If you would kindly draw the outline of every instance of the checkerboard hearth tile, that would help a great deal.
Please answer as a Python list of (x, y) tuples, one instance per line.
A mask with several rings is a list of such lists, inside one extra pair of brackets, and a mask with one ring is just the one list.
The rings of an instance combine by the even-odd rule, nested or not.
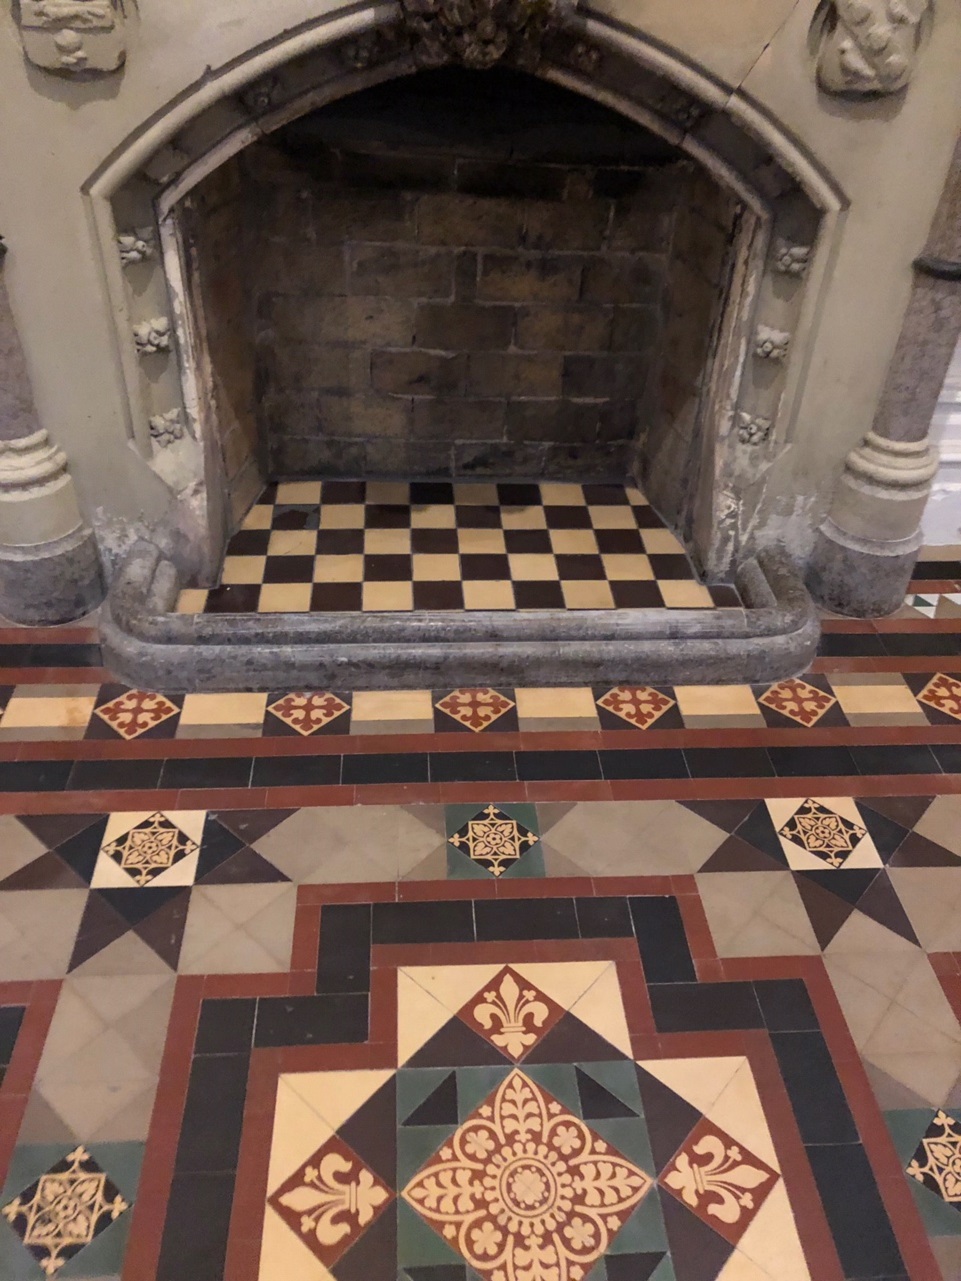
[(228, 545), (220, 586), (210, 591), (185, 590), (177, 607), (183, 612), (253, 612), (568, 609), (609, 609), (634, 607), (711, 608), (738, 604), (733, 588), (699, 584), (681, 545), (635, 487), (629, 484), (489, 483), (318, 481), (270, 485)]

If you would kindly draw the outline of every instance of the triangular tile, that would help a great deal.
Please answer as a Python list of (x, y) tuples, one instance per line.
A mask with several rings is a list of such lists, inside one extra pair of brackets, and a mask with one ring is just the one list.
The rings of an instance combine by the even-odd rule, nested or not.
[[(133, 928), (133, 932), (157, 953), (173, 970), (177, 969), (190, 902), (191, 892), (189, 888), (180, 888), (176, 894), (160, 905), (147, 917), (138, 922)], [(120, 893), (129, 893), (132, 891), (120, 891)]]
[(78, 833), (98, 822), (105, 826), (106, 819), (95, 814), (75, 815), (47, 814), (20, 817), (18, 821), (51, 850)]
[(395, 1202), (388, 1206), (334, 1265), (337, 1281), (397, 1281), (397, 1207)]
[(876, 877), (871, 885), (858, 902), (858, 910), (904, 939), (920, 946), (919, 941), (895, 891), (886, 870)]
[(396, 1081), (393, 1075), (339, 1128), (339, 1135), (389, 1186), (393, 1187), (397, 1168)]
[(713, 1281), (732, 1252), (733, 1247), (664, 1189), (658, 1188), (675, 1272), (686, 1281)]
[(554, 1027), (525, 1057), (525, 1063), (569, 1063), (581, 1061), (623, 1059), (623, 1053), (595, 1032), (569, 1011), (557, 1023)]
[(265, 835), (297, 811), (292, 809), (264, 809), (260, 810), (238, 810), (218, 811), (210, 816), (240, 839), (243, 843), (251, 844)]
[(612, 1094), (591, 1077), (585, 1074), (581, 1068), (577, 1067), (576, 1072), (577, 1083), (583, 1118), (587, 1120), (610, 1118), (635, 1117), (638, 1113)]
[(196, 877), (197, 882), (204, 879), (219, 866), (248, 844), (209, 814), (205, 821), (201, 840)]
[(729, 833), (733, 833), (755, 808), (758, 802), (751, 800), (711, 800), (707, 801), (686, 800), (679, 802), (686, 808), (700, 817)]
[(803, 905), (806, 911), (819, 946), (823, 949), (830, 943), (855, 909), (843, 899), (824, 889), (816, 882), (809, 879), (807, 873), (795, 873), (795, 879)]
[(787, 860), (766, 805), (762, 802), (755, 805), (752, 812), (736, 830), (736, 835), (770, 857), (783, 866), (787, 866)]
[(450, 1072), (422, 1103), (411, 1112), (404, 1122), (404, 1126), (441, 1125), (456, 1125), (459, 1119), (458, 1110), (457, 1081), (454, 1073)]
[(909, 826), (895, 821), (859, 801), (857, 807), (864, 824), (874, 843), (882, 862), (886, 863), (894, 853), (908, 834)]
[(504, 1065), (508, 1060), (490, 1043), (470, 1030), (460, 1019), (454, 1017), (409, 1058), (407, 1066), (414, 1067), (422, 1066), (453, 1067), (477, 1065)]
[(914, 830), (909, 833), (888, 862), (890, 867), (961, 867), (961, 859), (950, 851)]
[(628, 1254), (610, 1254), (606, 1256), (607, 1281), (650, 1281), (656, 1269), (666, 1255), (665, 1251)]
[(98, 896), (131, 926), (135, 926), (145, 920), (161, 907), (184, 893), (184, 887), (180, 886), (170, 887), (142, 887), (134, 889), (120, 889), (106, 888), (93, 891), (93, 895)]
[(0, 891), (65, 889), (84, 889), (88, 883), (54, 852), (47, 852), (19, 869), (0, 882)]
[[(251, 848), (245, 846), (218, 864), (201, 878), (204, 885), (223, 884), (239, 884), (280, 882), (290, 880), (287, 876), (261, 855)], [(202, 881), (198, 870), (197, 882)]]
[(867, 808), (880, 814), (907, 829), (913, 828), (930, 806), (933, 798), (929, 797), (871, 797), (857, 800), (859, 808)]
[(688, 1136), (702, 1114), (640, 1066), (636, 1066), (636, 1072), (656, 1170), (658, 1174), (672, 1158)]
[(802, 879), (819, 886), (824, 890), (851, 905), (856, 906), (871, 884), (881, 873), (877, 867), (868, 868), (795, 871), (795, 880), (800, 884)]
[[(72, 971), (130, 930), (129, 922), (98, 894), (90, 893), (82, 915), (68, 969)], [(132, 893), (137, 891), (124, 891)]]
[(738, 836), (730, 835), (699, 870), (703, 872), (776, 871), (784, 871), (784, 862), (775, 860)]
[(83, 829), (57, 846), (57, 853), (85, 882), (89, 883), (93, 875), (108, 820), (104, 817), (92, 825)]

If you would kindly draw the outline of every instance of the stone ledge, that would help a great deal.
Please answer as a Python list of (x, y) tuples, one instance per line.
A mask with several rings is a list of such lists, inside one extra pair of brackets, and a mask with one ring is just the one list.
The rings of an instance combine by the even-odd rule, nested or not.
[(716, 610), (637, 609), (568, 611), (431, 613), (186, 615), (173, 612), (180, 585), (176, 569), (151, 543), (136, 544), (112, 585), (100, 622), (104, 660), (121, 678), (140, 687), (177, 692), (279, 688), (418, 688), (457, 685), (628, 683), (764, 683), (796, 675), (813, 659), (821, 631), (815, 608), (794, 567), (780, 551), (766, 550), (739, 566), (736, 582), (747, 608)]

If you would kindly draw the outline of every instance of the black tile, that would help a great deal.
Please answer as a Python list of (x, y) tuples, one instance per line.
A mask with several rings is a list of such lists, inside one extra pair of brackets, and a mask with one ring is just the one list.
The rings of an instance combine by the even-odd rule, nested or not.
[(253, 762), (251, 757), (237, 757), (183, 758), (165, 760), (160, 778), (160, 787), (175, 789), (236, 787), (245, 788), (249, 786)]
[(351, 555), (364, 554), (364, 529), (320, 529), (317, 534), (317, 555)]
[(340, 755), (327, 755), (318, 754), (307, 756), (254, 757), (250, 786), (255, 787), (330, 785), (340, 783), (341, 759)]
[(510, 752), (469, 752), (431, 753), (429, 757), (430, 781), (435, 782), (486, 781), (515, 781), (517, 777), (514, 754)]
[(295, 530), (300, 531), (318, 528), (319, 520), (319, 508), (315, 505), (304, 505), (287, 504), (274, 506), (271, 523), (272, 529), (283, 530)]
[(944, 745), (936, 745), (931, 748), (941, 770), (945, 773), (961, 773), (961, 745), (955, 744), (948, 744)]
[(7, 761), (0, 768), (0, 791), (5, 792), (34, 791), (59, 791), (66, 788), (74, 765), (69, 761)]
[(560, 578), (565, 581), (605, 580), (606, 576), (604, 565), (599, 554), (586, 553), (576, 554), (558, 553), (555, 558)]
[(610, 585), (616, 608), (663, 608), (664, 602), (658, 584), (654, 581), (611, 581)]
[(496, 529), (501, 529), (501, 515), (500, 508), (496, 506), (479, 504), (462, 504), (455, 507), (455, 518), (457, 527), (463, 529), (473, 528)]
[(446, 942), (474, 942), (474, 905), (472, 901), (377, 903), (373, 905), (372, 940), (374, 944)]
[(204, 609), (208, 613), (248, 613), (257, 611), (260, 593), (260, 585), (256, 584), (223, 585), (212, 589), (208, 592)]
[(312, 588), (310, 608), (312, 612), (334, 611), (339, 612), (359, 612), (362, 607), (362, 583), (316, 583)]
[(573, 899), (557, 898), (523, 900), (477, 900), (474, 905), (477, 937), (478, 941), (570, 939), (578, 938), (578, 921)]
[(767, 751), (777, 777), (825, 776), (853, 776), (859, 773), (849, 750), (844, 747), (829, 746), (821, 747), (790, 746), (786, 747), (769, 747)]
[(229, 1055), (249, 1053), (252, 1043), (256, 1000), (245, 998), (230, 998), (226, 999), (205, 999), (202, 1004), (194, 1048), (194, 1055)]
[(258, 1048), (320, 1044), (361, 1043), (368, 1037), (368, 997), (364, 994), (323, 994), (314, 996), (295, 996), (258, 998), (254, 1043)]
[(906, 774), (937, 774), (941, 772), (938, 761), (930, 748), (922, 744), (857, 746), (850, 750), (858, 772), (863, 775)]
[(325, 480), (322, 485), (321, 496), (321, 504), (359, 504), (365, 502), (366, 492), (366, 485), (365, 481), (341, 480)]
[(799, 1128), (803, 1143), (810, 1144), (857, 1142), (858, 1133), (849, 1109), (827, 1046), (819, 1030), (771, 1033), (771, 1040)]
[[(29, 646), (28, 659), (18, 665), (36, 667), (98, 667), (103, 665), (103, 659), (100, 647), (94, 644), (38, 643)], [(8, 664), (0, 662), (0, 666)]]
[(877, 633), (831, 633), (827, 632), (822, 634), (817, 653), (823, 657), (884, 657), (886, 652)]
[(517, 530), (509, 529), (504, 531), (505, 545), (508, 553), (517, 554), (552, 554), (553, 549), (549, 531), (545, 529)]
[(892, 1228), (879, 1193), (872, 1169), (862, 1146), (856, 1143), (808, 1146), (807, 1153), (845, 1276), (849, 1278), (878, 1278), (904, 1276), (905, 1268)]
[(367, 992), (370, 984), (371, 904), (332, 904), (322, 909), (317, 962), (317, 993)]
[(628, 529), (600, 529), (595, 531), (599, 551), (604, 554), (625, 554), (640, 555), (644, 554), (644, 545), (639, 531)]
[(695, 978), (695, 971), (682, 918), (676, 898), (651, 896), (630, 898), (629, 906), (633, 927), (646, 977), (648, 983), (691, 983)]
[(7, 1067), (10, 1062), (25, 1011), (23, 1006), (5, 1006), (0, 1008), (0, 1069)]
[(415, 581), (412, 586), (412, 601), (414, 610), (463, 610), (465, 606), (462, 584), (458, 581)]
[(581, 938), (603, 938), (630, 937), (634, 931), (627, 900), (620, 897), (604, 897), (588, 898), (575, 899), (579, 933)]
[(523, 781), (544, 780), (567, 780), (598, 779), (602, 777), (598, 753), (593, 751), (528, 751), (516, 753), (517, 777)]
[(286, 584), (295, 583), (309, 583), (313, 582), (314, 560), (313, 555), (276, 555), (278, 556), (267, 556), (263, 578), (264, 583)]
[(919, 560), (916, 564), (912, 573), (912, 579), (919, 581), (938, 581), (953, 580), (961, 577), (961, 561), (955, 560)]
[(228, 1054), (193, 1058), (175, 1165), (177, 1173), (223, 1172), (236, 1170), (248, 1078), (249, 1054)]
[(708, 588), (713, 604), (720, 608), (736, 608), (742, 604), (737, 590), (732, 586), (721, 584), (709, 586)]
[(367, 504), (365, 511), (365, 522), (366, 528), (410, 528), (411, 510), (409, 504)]
[(919, 632), (917, 633), (883, 633), (880, 638), (885, 653), (890, 656), (900, 657), (915, 656), (955, 656), (961, 653), (961, 634), (939, 633), (930, 634)]
[(182, 1281), (188, 1277), (193, 1281), (223, 1281), (235, 1179), (235, 1172), (219, 1174), (176, 1174), (172, 1182), (167, 1207), (160, 1258), (155, 1281)]
[(690, 564), (685, 555), (679, 553), (673, 554), (654, 553), (649, 555), (650, 563), (656, 579), (661, 580), (689, 580), (696, 581)]
[(494, 553), (482, 554), (465, 553), (460, 556), (461, 573), (464, 581), (510, 581), (510, 565), (508, 556)]
[[(164, 761), (147, 759), (133, 760), (97, 760), (77, 761), (71, 769), (67, 788), (79, 790), (148, 789), (158, 788)], [(8, 784), (7, 776), (11, 766), (5, 765), (0, 773), (3, 777), (3, 785)]]
[(507, 507), (523, 507), (538, 506), (542, 503), (539, 485), (532, 483), (499, 483), (497, 487), (498, 499), (501, 505)]
[(230, 538), (227, 549), (227, 555), (236, 556), (242, 555), (267, 556), (270, 538), (270, 530), (240, 530)]
[(623, 485), (610, 483), (585, 483), (582, 488), (585, 500), (589, 505), (598, 506), (620, 506), (627, 505), (629, 501), (626, 489)]
[(394, 554), (366, 554), (363, 559), (363, 570), (365, 582), (403, 582), (410, 581), (412, 576), (412, 563), (410, 555)]
[(656, 1029), (661, 1032), (704, 1031), (763, 1028), (763, 1018), (751, 984), (743, 982), (724, 982), (706, 984), (654, 983), (649, 988)]
[(515, 581), (513, 587), (516, 606), (519, 609), (565, 609), (565, 603), (560, 583), (556, 581)]
[(679, 749), (603, 749), (598, 752), (603, 777), (610, 780), (655, 778), (660, 779), (690, 777), (684, 753)]
[(774, 770), (766, 749), (737, 747), (733, 748), (688, 748), (683, 751), (692, 778), (721, 777), (774, 777)]
[(410, 783), (425, 783), (429, 781), (428, 755), (424, 753), (390, 754), (354, 753), (343, 757), (342, 782), (346, 784)]
[(409, 492), (409, 498), (412, 506), (425, 505), (452, 505), (454, 500), (454, 488), (451, 482), (411, 482)]
[(791, 1032), (818, 1029), (818, 1020), (808, 994), (806, 984), (800, 979), (755, 981), (755, 990), (766, 1027), (772, 1032)]
[(588, 529), (592, 528), (589, 509), (585, 506), (575, 505), (544, 505), (544, 511), (548, 529)]
[(456, 529), (448, 529), (416, 528), (411, 531), (411, 544), (413, 553), (426, 554), (457, 554), (459, 550), (459, 543)]

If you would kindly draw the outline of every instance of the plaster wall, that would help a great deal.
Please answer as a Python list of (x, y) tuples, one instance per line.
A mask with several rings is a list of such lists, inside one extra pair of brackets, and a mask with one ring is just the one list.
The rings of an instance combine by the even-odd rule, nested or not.
[[(200, 92), (209, 102), (226, 90), (228, 77), (253, 49), (263, 55), (249, 66), (251, 77), (284, 59), (287, 39), (328, 39), (321, 27), (338, 6), (301, 0), (208, 0), (202, 7), (185, 0), (144, 0), (126, 5), (127, 64), (120, 72), (81, 82), (46, 72), (25, 60), (10, 7), (0, 14), (0, 227), (10, 248), (4, 277), (24, 349), (40, 423), (67, 453), (84, 509), (109, 553), (162, 518), (173, 492), (130, 438), (114, 323), (94, 239), (88, 189), (104, 166), (151, 126), (174, 133), (178, 107)], [(597, 0), (592, 11), (649, 42), (651, 60), (663, 52), (706, 77), (718, 103), (735, 91), (759, 124), (775, 120), (841, 193), (843, 207), (834, 261), (806, 306), (802, 326), (817, 326), (806, 369), (792, 371), (804, 383), (785, 443), (770, 465), (757, 525), (802, 557), (827, 503), (843, 456), (868, 431), (912, 285), (911, 262), (923, 246), (961, 124), (961, 15), (955, 0), (934, 0), (933, 17), (907, 92), (851, 103), (818, 90), (810, 41), (813, 0)]]

